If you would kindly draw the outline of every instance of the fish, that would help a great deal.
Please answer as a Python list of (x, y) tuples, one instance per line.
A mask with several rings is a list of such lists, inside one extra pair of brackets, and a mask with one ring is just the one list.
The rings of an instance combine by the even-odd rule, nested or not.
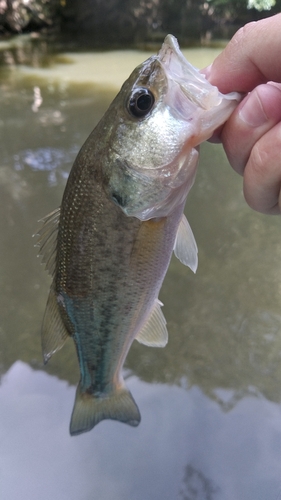
[(102, 420), (113, 419), (136, 427), (141, 419), (140, 411), (122, 376), (122, 369), (128, 352), (134, 340), (151, 347), (164, 347), (168, 340), (168, 332), (158, 295), (173, 253), (183, 263), (196, 273), (198, 259), (196, 242), (184, 212), (187, 195), (194, 182), (199, 158), (199, 144), (209, 138), (215, 129), (226, 121), (240, 100), (240, 95), (236, 93), (224, 95), (185, 59), (174, 36), (168, 35), (157, 55), (153, 55), (134, 70), (80, 150), (69, 175), (60, 207), (44, 218), (38, 233), (39, 252), (52, 280), (42, 325), (42, 347), (45, 364), (70, 336), (74, 341), (80, 369), (80, 377), (70, 423), (70, 435), (76, 435), (90, 430)]

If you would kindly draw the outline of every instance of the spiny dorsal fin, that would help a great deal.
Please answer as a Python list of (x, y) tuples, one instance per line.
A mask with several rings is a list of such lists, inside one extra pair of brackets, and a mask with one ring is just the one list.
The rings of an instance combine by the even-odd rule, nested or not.
[(55, 352), (62, 348), (66, 340), (70, 336), (64, 325), (61, 317), (55, 292), (53, 284), (50, 289), (49, 295), (43, 320), (41, 335), (43, 356), (45, 364)]
[(117, 388), (111, 393), (107, 395), (95, 396), (94, 394), (82, 392), (80, 382), (76, 392), (76, 397), (70, 425), (70, 435), (77, 435), (90, 430), (102, 420), (107, 419), (111, 419), (126, 423), (132, 426), (137, 426), (141, 419), (139, 410), (130, 392), (123, 386)]
[(189, 224), (184, 214), (183, 214), (179, 225), (176, 237), (174, 248), (174, 252), (177, 258), (185, 265), (189, 267), (195, 273), (197, 269), (198, 263), (198, 251), (196, 242), (193, 233)]
[(42, 256), (42, 263), (46, 264), (45, 268), (52, 275), (54, 275), (55, 267), (56, 256), (57, 238), (58, 228), (60, 213), (60, 208), (58, 208), (39, 221), (39, 222), (43, 223), (41, 229), (34, 235), (39, 237), (38, 238), (35, 246), (40, 247), (39, 256)]
[(166, 321), (164, 316), (161, 310), (162, 303), (156, 298), (154, 305), (150, 314), (144, 325), (136, 337), (137, 341), (148, 346), (157, 347), (163, 347), (167, 344), (168, 340), (168, 332), (166, 326)]

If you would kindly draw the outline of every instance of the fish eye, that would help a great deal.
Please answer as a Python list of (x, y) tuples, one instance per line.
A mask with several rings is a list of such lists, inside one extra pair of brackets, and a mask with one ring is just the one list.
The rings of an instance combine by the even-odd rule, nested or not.
[(138, 88), (132, 95), (129, 101), (128, 107), (131, 114), (138, 118), (146, 116), (152, 108), (155, 101), (154, 97), (152, 93), (149, 89), (145, 88)]

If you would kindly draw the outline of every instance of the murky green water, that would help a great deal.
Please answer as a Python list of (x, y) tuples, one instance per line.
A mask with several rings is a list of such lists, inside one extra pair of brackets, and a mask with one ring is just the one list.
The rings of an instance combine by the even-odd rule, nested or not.
[[(153, 349), (134, 343), (126, 363), (127, 382), (141, 410), (142, 422), (138, 428), (131, 428), (117, 422), (105, 421), (89, 433), (70, 439), (68, 428), (78, 377), (77, 359), (71, 341), (43, 368), (40, 344), (40, 328), (50, 281), (36, 256), (31, 235), (36, 231), (38, 219), (59, 205), (67, 176), (78, 150), (112, 99), (129, 66), (133, 67), (146, 57), (139, 53), (119, 54), (106, 55), (103, 68), (93, 60), (88, 70), (78, 75), (82, 65), (89, 66), (89, 54), (76, 58), (76, 71), (72, 64), (45, 70), (18, 68), (2, 69), (0, 77), (0, 274), (1, 278), (0, 305), (0, 494), (0, 499), (121, 500), (276, 500), (281, 498), (281, 289), (280, 285), (281, 219), (258, 214), (250, 210), (243, 200), (241, 178), (229, 169), (221, 146), (206, 144), (202, 147), (198, 176), (186, 206), (186, 213), (198, 243), (199, 267), (196, 276), (173, 258), (161, 294), (170, 337), (166, 349)], [(212, 60), (214, 52), (190, 51), (188, 57), (200, 67)], [(116, 69), (112, 75), (107, 70), (110, 59)]]

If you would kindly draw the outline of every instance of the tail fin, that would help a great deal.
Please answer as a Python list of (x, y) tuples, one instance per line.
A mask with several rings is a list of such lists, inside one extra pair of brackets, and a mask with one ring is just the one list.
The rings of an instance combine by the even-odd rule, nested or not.
[(77, 435), (90, 430), (103, 419), (111, 419), (126, 423), (132, 426), (137, 426), (141, 420), (141, 416), (138, 408), (130, 392), (125, 387), (121, 387), (107, 396), (96, 397), (91, 394), (81, 392), (80, 383), (77, 388), (76, 397), (70, 423), (70, 435)]

